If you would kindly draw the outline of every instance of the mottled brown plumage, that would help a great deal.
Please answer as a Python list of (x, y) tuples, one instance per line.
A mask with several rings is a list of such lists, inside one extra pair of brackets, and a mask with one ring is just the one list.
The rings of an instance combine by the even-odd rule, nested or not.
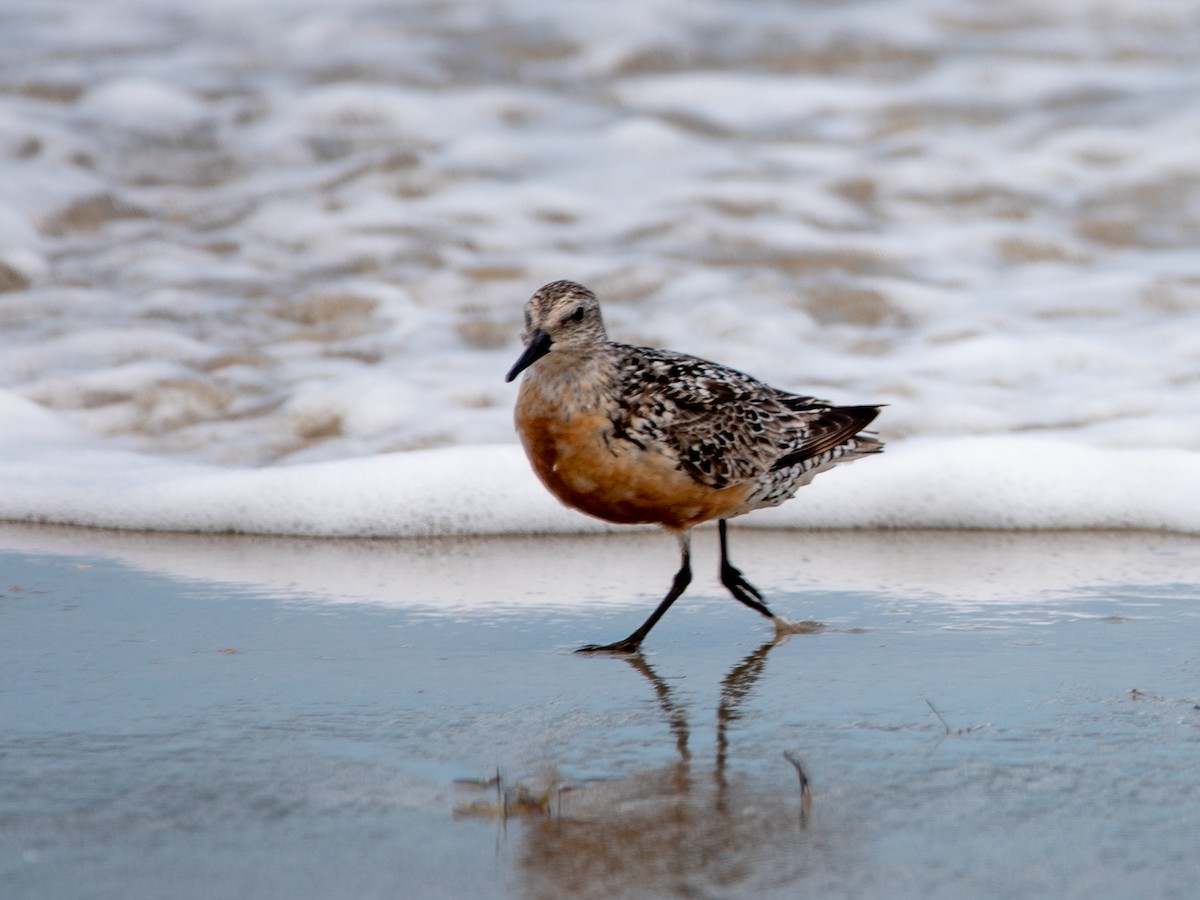
[(881, 451), (883, 443), (862, 431), (880, 411), (874, 406), (837, 407), (820, 400), (780, 391), (732, 368), (678, 353), (608, 341), (595, 294), (575, 282), (555, 281), (539, 289), (525, 309), (525, 351), (507, 376), (509, 381), (525, 370), (516, 408), (516, 427), (536, 474), (564, 504), (612, 523), (656, 523), (678, 534), (684, 561), (670, 593), (648, 621), (624, 641), (588, 650), (633, 651), (690, 580), (690, 528), (716, 518), (720, 523), (722, 580), (738, 600), (774, 619), (757, 592), (728, 561), (725, 519), (782, 503), (818, 474), (840, 463)]

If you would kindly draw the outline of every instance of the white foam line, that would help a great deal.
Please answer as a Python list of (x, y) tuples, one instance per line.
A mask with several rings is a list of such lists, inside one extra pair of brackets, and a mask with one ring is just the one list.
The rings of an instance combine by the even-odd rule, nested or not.
[[(601, 530), (604, 525), (558, 505), (534, 478), (519, 446), (508, 444), (459, 447), (281, 467), (224, 469), (68, 441), (16, 446), (0, 438), (0, 519), (157, 531), (229, 532), (308, 536), (397, 536), (562, 533)], [(1041, 529), (1152, 529), (1200, 533), (1200, 453), (1163, 450), (1099, 450), (1057, 440), (1022, 437), (974, 437), (944, 440), (924, 439), (890, 445), (886, 453), (822, 476), (786, 506), (753, 514), (745, 522), (772, 527), (815, 528), (879, 527)]]

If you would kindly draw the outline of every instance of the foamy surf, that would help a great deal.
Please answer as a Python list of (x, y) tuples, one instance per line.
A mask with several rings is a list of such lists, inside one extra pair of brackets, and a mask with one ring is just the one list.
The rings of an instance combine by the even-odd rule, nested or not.
[[(0, 519), (142, 530), (216, 532), (330, 537), (480, 535), (599, 531), (610, 527), (559, 506), (537, 481), (516, 444), (474, 445), (262, 468), (229, 468), (115, 449), (30, 403), (7, 395), (2, 406), (8, 432), (0, 437)], [(1159, 529), (1200, 534), (1200, 454), (1178, 450), (1104, 450), (1046, 438), (1001, 436), (951, 439), (917, 439), (891, 444), (883, 455), (822, 475), (784, 507), (759, 511), (739, 521), (773, 528)]]
[(612, 336), (721, 361), (784, 389), (847, 404), (889, 404), (878, 422), (886, 455), (822, 477), (788, 506), (746, 520), (779, 527), (1166, 528), (1195, 533), (1200, 454), (1200, 272), (1197, 268), (1197, 18), (1171, 3), (979, 4), (941, 0), (838, 4), (632, 2), (430, 6), (262, 1), (230, 18), (227, 1), (136, 0), (102, 11), (85, 0), (7, 3), (0, 58), (0, 514), (6, 519), (135, 528), (327, 535), (528, 533), (601, 527), (559, 508), (532, 479), (512, 441), (513, 388), (501, 379), (519, 351), (520, 306), (542, 282), (571, 277), (598, 291)]

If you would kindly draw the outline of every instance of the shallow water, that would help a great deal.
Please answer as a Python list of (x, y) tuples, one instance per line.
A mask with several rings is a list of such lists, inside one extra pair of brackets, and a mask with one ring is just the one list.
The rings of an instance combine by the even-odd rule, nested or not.
[[(898, 556), (922, 546), (924, 568), (945, 576), (927, 592), (908, 581), (837, 589), (816, 573), (799, 590), (775, 579), (797, 563), (774, 544), (741, 539), (739, 560), (784, 615), (821, 618), (826, 628), (773, 645), (765, 625), (702, 577), (650, 636), (644, 665), (570, 653), (579, 643), (622, 635), (646, 613), (671, 567), (669, 555), (631, 553), (632, 541), (604, 537), (553, 542), (558, 574), (545, 581), (527, 563), (540, 541), (327, 543), (319, 566), (290, 566), (312, 543), (7, 529), (0, 558), (0, 624), (12, 638), (0, 664), (0, 884), (6, 897), (453, 897), (741, 895), (862, 897), (1041, 896), (1189, 896), (1200, 875), (1193, 839), (1200, 817), (1193, 761), (1200, 742), (1200, 566), (1196, 540), (1162, 535), (1096, 535), (1096, 571), (1038, 588), (1029, 570), (1065, 576), (1083, 556), (1080, 535), (977, 535), (942, 543), (936, 535), (847, 535), (821, 549), (845, 573), (890, 544)], [(496, 573), (493, 602), (478, 602), (484, 580), (449, 578), (446, 562)], [(508, 585), (521, 582), (559, 594), (549, 602), (502, 603)], [(389, 558), (392, 576), (363, 598), (363, 559)], [(804, 813), (796, 772), (784, 752), (801, 760), (813, 784), (812, 804)], [(494, 787), (477, 785), (499, 772), (513, 806), (499, 816)], [(626, 571), (605, 571), (609, 555), (630, 560)], [(290, 570), (291, 588), (264, 583)], [(523, 790), (537, 811), (516, 808)]]

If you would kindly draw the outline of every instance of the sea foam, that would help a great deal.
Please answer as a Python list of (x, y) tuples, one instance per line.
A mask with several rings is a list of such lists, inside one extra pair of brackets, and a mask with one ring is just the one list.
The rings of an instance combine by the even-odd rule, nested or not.
[(562, 508), (536, 483), (516, 444), (510, 415), (516, 388), (501, 379), (520, 351), (521, 304), (542, 282), (569, 277), (597, 290), (612, 337), (722, 361), (783, 389), (843, 404), (880, 403), (885, 454), (824, 475), (785, 506), (745, 520), (775, 527), (1148, 528), (1200, 531), (1200, 446), (1200, 165), (1197, 161), (1200, 19), (1176, 3), (977, 4), (962, 0), (826, 3), (645, 0), (416, 4), (264, 2), (133, 0), (102, 12), (89, 0), (11, 0), (0, 37), (0, 517), (124, 528), (327, 535), (469, 534), (580, 530), (604, 526)]
[[(516, 444), (477, 445), (265, 468), (223, 468), (116, 450), (90, 439), (33, 405), (7, 395), (1, 412), (11, 428), (0, 442), (0, 519), (161, 531), (232, 532), (323, 537), (465, 535), (594, 531), (609, 527), (557, 505), (536, 480)], [(822, 476), (786, 506), (753, 514), (745, 521), (771, 528), (1140, 528), (1200, 533), (1200, 455), (1184, 451), (1154, 450), (1101, 451), (1063, 441), (1022, 437), (909, 440), (889, 448), (887, 453)]]

